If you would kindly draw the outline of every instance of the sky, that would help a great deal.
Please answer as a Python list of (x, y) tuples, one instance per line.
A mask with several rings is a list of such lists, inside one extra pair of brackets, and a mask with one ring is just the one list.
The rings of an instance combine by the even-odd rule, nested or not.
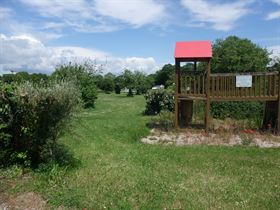
[(82, 62), (90, 58), (97, 66), (102, 65), (103, 73), (112, 72), (116, 74), (121, 73), (125, 68), (142, 71), (148, 74), (160, 69), (164, 64), (174, 63), (174, 49), (176, 41), (209, 40), (213, 42), (217, 39), (223, 39), (231, 35), (235, 35), (241, 38), (248, 38), (258, 45), (272, 52), (272, 57), (280, 56), (280, 0), (0, 0), (0, 74), (8, 73), (12, 71), (27, 71), (31, 73), (52, 73), (57, 66), (70, 62)]

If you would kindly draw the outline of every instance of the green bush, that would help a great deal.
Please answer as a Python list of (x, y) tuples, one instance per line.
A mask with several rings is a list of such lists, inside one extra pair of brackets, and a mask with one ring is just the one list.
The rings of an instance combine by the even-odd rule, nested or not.
[(68, 63), (70, 64), (60, 66), (60, 67), (56, 69), (54, 73), (52, 74), (51, 79), (54, 81), (70, 81), (70, 82), (75, 84), (80, 91), (80, 92), (84, 105), (85, 108), (89, 108), (94, 107), (96, 99), (97, 99), (97, 91), (96, 80), (95, 76), (96, 72), (89, 70), (92, 69), (88, 67), (87, 63), (83, 64), (76, 64)]
[(145, 96), (146, 101), (146, 105), (145, 114), (149, 115), (153, 115), (158, 114), (163, 110), (174, 111), (174, 98), (173, 94), (168, 92), (165, 90), (150, 90)]
[(237, 119), (255, 119), (258, 117), (262, 117), (264, 112), (264, 103), (258, 102), (212, 102), (211, 105), (211, 113), (212, 117), (220, 119), (230, 118)]
[(79, 106), (80, 100), (80, 93), (72, 83), (66, 82), (62, 82), (46, 86), (37, 86), (31, 83), (24, 83), (16, 86), (14, 85), (1, 84), (0, 91), (0, 163), (1, 165), (18, 164), (35, 167), (39, 164), (54, 161), (60, 157), (60, 163), (64, 163), (61, 159), (63, 155), (61, 147), (57, 142), (58, 137), (75, 110)]

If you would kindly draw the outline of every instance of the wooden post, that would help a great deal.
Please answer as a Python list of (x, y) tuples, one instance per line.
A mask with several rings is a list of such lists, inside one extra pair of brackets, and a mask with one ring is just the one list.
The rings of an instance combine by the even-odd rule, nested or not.
[(280, 133), (280, 85), (279, 87), (280, 83), (280, 72), (278, 75), (278, 86), (277, 84), (278, 90), (278, 102), (277, 117), (277, 135), (279, 135)]
[(209, 129), (210, 111), (210, 70), (211, 60), (209, 60), (208, 63), (207, 67), (206, 84), (206, 94), (205, 115), (205, 129), (208, 134)]
[(175, 70), (176, 76), (175, 81), (176, 79), (175, 83), (176, 87), (175, 98), (175, 128), (178, 128), (179, 126), (179, 100), (180, 84), (180, 62), (176, 60), (175, 61)]

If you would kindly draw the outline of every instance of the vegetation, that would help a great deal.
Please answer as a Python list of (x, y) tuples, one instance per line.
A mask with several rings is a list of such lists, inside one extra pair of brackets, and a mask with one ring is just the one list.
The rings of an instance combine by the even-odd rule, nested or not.
[(163, 111), (168, 111), (173, 112), (174, 110), (174, 98), (173, 94), (165, 90), (151, 90), (145, 95), (146, 103), (145, 114), (150, 115), (155, 115), (160, 113)]
[(72, 64), (70, 63), (66, 65), (62, 65), (56, 69), (54, 73), (50, 76), (52, 80), (63, 81), (69, 81), (73, 83), (79, 90), (84, 104), (84, 107), (87, 108), (94, 107), (95, 101), (97, 98), (97, 91), (96, 82), (94, 78), (94, 74), (95, 75), (97, 70), (92, 65), (91, 63), (87, 62), (83, 63), (85, 64)]
[(7, 84), (14, 83), (23, 83), (27, 81), (38, 84), (43, 84), (48, 83), (49, 78), (46, 74), (36, 73), (30, 74), (26, 72), (22, 71), (23, 72), (18, 72), (14, 74), (4, 74), (2, 77), (0, 76), (1, 81), (4, 83), (9, 83)]
[(79, 93), (73, 84), (63, 82), (45, 86), (38, 86), (31, 83), (24, 83), (16, 86), (3, 83), (0, 87), (0, 135), (1, 139), (0, 144), (0, 165), (21, 164), (25, 166), (30, 166), (35, 167), (39, 165), (37, 164), (60, 160), (60, 163), (67, 160), (62, 158), (64, 151), (61, 151), (62, 147), (57, 144), (57, 140), (67, 121), (79, 103)]
[[(247, 39), (242, 39), (235, 36), (230, 36), (223, 40), (221, 39), (216, 40), (213, 45), (213, 57), (211, 67), (211, 71), (215, 73), (244, 72), (268, 71), (268, 65), (271, 60), (269, 57), (269, 52), (265, 49), (258, 46)], [(211, 105), (211, 113), (214, 118), (224, 119), (228, 117), (236, 119), (244, 119), (248, 118), (255, 121), (261, 126), (260, 122), (264, 112), (264, 103), (256, 102), (212, 102)]]
[(146, 136), (150, 130), (144, 125), (151, 119), (141, 114), (145, 103), (143, 96), (127, 97), (123, 94), (119, 95), (111, 94), (100, 94), (95, 109), (83, 110), (72, 124), (70, 131), (58, 140), (65, 144), (81, 162), (79, 167), (68, 169), (54, 165), (45, 170), (31, 172), (33, 178), (13, 178), (19, 173), (17, 168), (5, 169), (0, 169), (0, 192), (17, 193), (34, 191), (41, 193), (52, 209), (60, 207), (81, 209), (206, 209), (210, 207), (214, 209), (279, 209), (280, 163), (279, 149), (264, 149), (243, 146), (237, 147), (211, 146), (201, 145), (197, 146), (179, 147), (163, 145), (146, 145), (139, 142), (140, 138)]
[(216, 73), (218, 72), (222, 73), (237, 72), (247, 72), (266, 71), (268, 65), (270, 61), (269, 54), (267, 50), (260, 47), (253, 43), (247, 39), (242, 39), (235, 36), (228, 36), (225, 40), (219, 39), (214, 42), (213, 47), (213, 55), (211, 67), (211, 71)]

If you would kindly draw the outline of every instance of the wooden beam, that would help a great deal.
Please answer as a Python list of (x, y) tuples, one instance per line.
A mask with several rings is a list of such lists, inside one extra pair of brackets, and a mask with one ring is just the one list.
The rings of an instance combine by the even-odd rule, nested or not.
[(210, 59), (207, 64), (207, 68), (206, 81), (206, 93), (205, 110), (205, 129), (208, 134), (209, 131), (209, 127), (210, 121), (209, 123), (210, 117), (210, 74), (211, 59)]
[(278, 90), (278, 103), (277, 118), (277, 133), (279, 136), (280, 132), (280, 86), (279, 88), (280, 84), (280, 74), (279, 72), (278, 79), (278, 86), (277, 84)]
[(176, 89), (175, 96), (175, 128), (179, 128), (179, 103), (178, 105), (179, 101), (179, 97), (178, 96), (180, 92), (180, 61), (177, 61), (177, 58), (175, 61), (175, 75), (176, 73), (175, 82)]

